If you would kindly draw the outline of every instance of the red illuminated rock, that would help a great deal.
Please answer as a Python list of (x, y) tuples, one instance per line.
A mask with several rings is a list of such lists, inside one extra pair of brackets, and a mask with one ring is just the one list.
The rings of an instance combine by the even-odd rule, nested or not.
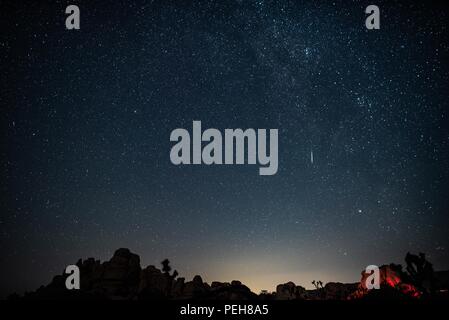
[(393, 292), (397, 291), (397, 295), (402, 295), (413, 298), (419, 298), (422, 294), (413, 284), (409, 283), (409, 280), (407, 279), (407, 275), (402, 272), (402, 267), (398, 265), (390, 264), (392, 265), (384, 265), (379, 268), (380, 284), (380, 289), (373, 289), (369, 290), (366, 285), (368, 277), (371, 275), (365, 272), (365, 270), (361, 272), (362, 277), (358, 287), (356, 291), (348, 297), (351, 299), (357, 299), (366, 297), (371, 294), (373, 290), (377, 291), (378, 290), (385, 292), (386, 291)]

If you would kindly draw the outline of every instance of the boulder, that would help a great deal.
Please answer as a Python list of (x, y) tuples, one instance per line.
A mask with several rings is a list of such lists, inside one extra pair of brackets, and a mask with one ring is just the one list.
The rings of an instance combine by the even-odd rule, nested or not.
[(170, 297), (171, 293), (172, 281), (171, 277), (163, 273), (158, 269), (151, 265), (141, 271), (140, 276), (140, 280), (138, 290), (138, 295), (140, 299), (165, 299)]
[(176, 299), (182, 297), (183, 292), (184, 290), (184, 286), (185, 278), (181, 277), (179, 278), (177, 278), (174, 282), (173, 280), (171, 296)]
[(185, 282), (183, 293), (183, 298), (198, 298), (204, 296), (210, 288), (210, 286), (204, 283), (203, 282), (201, 276), (197, 275), (193, 278), (193, 280), (186, 283)]
[(95, 269), (91, 276), (95, 273), (101, 274), (98, 280), (94, 279), (95, 281), (93, 289), (96, 290), (101, 290), (107, 295), (111, 297), (122, 297), (124, 298), (132, 296), (136, 294), (139, 286), (141, 269), (140, 264), (140, 259), (138, 255), (131, 253), (129, 249), (121, 248), (116, 251), (111, 259), (107, 262), (103, 263), (102, 267), (97, 270)]
[(357, 290), (358, 284), (359, 283), (352, 283), (348, 284), (335, 282), (330, 282), (325, 285), (323, 289), (324, 293), (324, 299), (329, 300), (347, 300), (350, 295)]
[(283, 284), (279, 284), (276, 288), (275, 299), (278, 300), (288, 300), (305, 299), (306, 295), (306, 289), (300, 286), (296, 286), (293, 282), (288, 282)]

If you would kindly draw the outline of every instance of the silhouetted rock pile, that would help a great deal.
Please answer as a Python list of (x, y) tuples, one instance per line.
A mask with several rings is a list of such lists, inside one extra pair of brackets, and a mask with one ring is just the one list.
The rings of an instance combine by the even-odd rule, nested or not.
[(207, 299), (240, 300), (256, 299), (257, 295), (239, 281), (233, 281), (229, 283), (214, 282), (210, 285), (202, 280), (199, 275), (195, 276), (192, 281), (185, 281), (183, 277), (176, 278), (177, 273), (172, 275), (167, 272), (163, 272), (154, 266), (149, 266), (144, 269), (141, 269), (139, 256), (123, 248), (117, 250), (109, 261), (102, 263), (92, 258), (85, 260), (80, 260), (76, 263), (80, 270), (80, 290), (67, 290), (65, 286), (66, 274), (55, 276), (49, 285), (41, 287), (35, 291), (24, 295), (25, 299), (125, 299)]

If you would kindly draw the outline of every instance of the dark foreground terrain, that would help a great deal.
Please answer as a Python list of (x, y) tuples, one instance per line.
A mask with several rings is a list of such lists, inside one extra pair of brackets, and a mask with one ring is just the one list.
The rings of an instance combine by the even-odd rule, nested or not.
[(161, 270), (151, 265), (144, 268), (140, 266), (140, 257), (128, 249), (122, 248), (116, 251), (110, 260), (102, 263), (92, 257), (85, 260), (79, 260), (76, 264), (80, 270), (80, 290), (68, 290), (65, 284), (67, 276), (64, 272), (60, 275), (56, 275), (48, 285), (42, 286), (35, 291), (26, 293), (22, 296), (15, 294), (10, 295), (8, 299), (17, 301), (30, 300), (138, 300), (176, 301), (181, 305), (187, 301), (202, 301), (206, 302), (221, 301), (241, 301), (270, 302), (286, 300), (305, 301), (353, 301), (401, 301), (405, 303), (423, 303), (423, 301), (437, 301), (448, 300), (449, 276), (449, 271), (434, 272), (431, 264), (426, 260), (423, 254), (418, 255), (407, 254), (405, 261), (407, 265), (405, 272), (401, 265), (392, 264), (380, 266), (381, 289), (375, 290), (368, 290), (365, 285), (365, 280), (368, 275), (362, 272), (360, 283), (344, 283), (330, 282), (324, 285), (321, 281), (312, 281), (315, 286), (315, 290), (307, 290), (303, 287), (290, 282), (278, 285), (275, 292), (263, 292), (256, 294), (239, 281), (205, 283), (198, 274), (190, 282), (179, 276), (176, 270), (172, 272), (168, 260), (163, 260)]

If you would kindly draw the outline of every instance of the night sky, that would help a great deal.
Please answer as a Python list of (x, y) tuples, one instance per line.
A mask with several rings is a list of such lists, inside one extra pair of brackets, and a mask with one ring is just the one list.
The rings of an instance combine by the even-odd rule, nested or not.
[[(360, 271), (370, 264), (402, 263), (406, 252), (425, 252), (436, 269), (449, 269), (449, 113), (449, 59), (448, 10), (439, 4), (386, 1), (197, 1), (188, 5), (179, 1), (79, 1), (31, 2), (27, 5), (12, 2), (0, 4), (1, 110), (0, 294), (25, 291), (47, 283), (67, 265), (91, 256), (103, 260), (109, 259), (117, 248), (126, 247), (141, 256), (141, 265), (159, 265), (165, 257), (187, 280), (199, 273), (206, 282), (240, 280), (256, 292), (290, 280), (309, 288), (312, 280), (354, 282), (360, 279)], [(259, 176), (258, 165), (173, 165), (170, 161), (170, 132), (178, 127), (192, 131), (192, 120), (201, 120), (203, 128), (279, 128), (279, 171), (273, 176)], [(81, 11), (81, 30), (65, 30), (65, 7), (76, 3)], [(379, 5), (381, 15), (380, 30), (365, 29), (365, 7), (371, 4)]]

